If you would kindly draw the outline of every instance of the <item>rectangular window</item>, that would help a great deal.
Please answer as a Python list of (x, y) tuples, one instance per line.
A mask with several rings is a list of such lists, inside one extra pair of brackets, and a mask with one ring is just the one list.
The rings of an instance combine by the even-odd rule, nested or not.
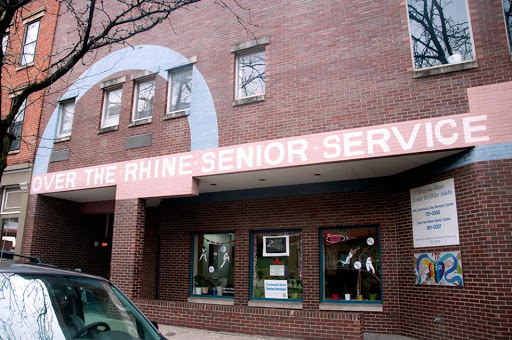
[(18, 227), (18, 217), (13, 218), (6, 218), (2, 219), (2, 250), (15, 251), (16, 243), (16, 239)]
[(74, 100), (68, 100), (59, 104), (60, 107), (59, 112), (59, 121), (58, 125), (57, 138), (67, 137), (71, 135), (71, 132), (74, 114), (74, 110), (75, 104)]
[(302, 240), (300, 230), (287, 230), (285, 231), (260, 231), (251, 233), (251, 245), (252, 249), (251, 258), (251, 299), (302, 300), (302, 254), (301, 250)]
[(26, 99), (22, 104), (22, 105), (18, 111), (10, 128), (10, 133), (12, 133), (15, 137), (16, 135), (16, 139), (12, 141), (10, 149), (10, 151), (19, 150), (22, 133), (26, 104)]
[(415, 70), (447, 64), (451, 64), (474, 60), (475, 58), (473, 42), (470, 24), (467, 0), (409, 0), (407, 1), (411, 42)]
[(502, 0), (503, 6), (505, 23), (506, 27), (509, 44), (509, 49), (512, 53), (512, 0)]
[(155, 87), (155, 78), (154, 79), (136, 82), (135, 94), (134, 103), (134, 108), (133, 121), (135, 121), (150, 118), (152, 117), (153, 106), (153, 102)]
[(23, 46), (23, 51), (20, 64), (23, 66), (32, 63), (34, 60), (39, 29), (40, 21), (36, 21), (30, 23), (26, 25), (26, 29), (25, 34)]
[(19, 213), (21, 205), (21, 198), (22, 192), (19, 187), (5, 187), (3, 191), (1, 211), (1, 214), (15, 214)]
[(119, 123), (122, 95), (122, 87), (115, 88), (105, 89), (104, 94), (104, 101), (101, 126), (102, 128), (114, 126), (117, 126)]
[(7, 34), (2, 37), (2, 51), (4, 55), (6, 54), (8, 41), (9, 37)]
[(191, 295), (201, 295), (234, 298), (234, 263), (235, 237), (234, 233), (216, 233), (214, 234), (197, 234), (193, 235), (192, 259), (192, 278), (191, 282), (193, 285)]
[(238, 99), (255, 96), (262, 95), (265, 93), (265, 50), (257, 50), (239, 54), (237, 56), (237, 66), (236, 89), (236, 99)]
[(181, 111), (185, 110), (190, 109), (191, 101), (192, 79), (193, 70), (192, 66), (188, 66), (190, 67), (181, 68), (170, 72), (169, 99), (169, 112)]
[(366, 227), (326, 228), (320, 230), (321, 271), (322, 293), (322, 300), (331, 302), (346, 301), (382, 301), (380, 245), (379, 229), (376, 225)]

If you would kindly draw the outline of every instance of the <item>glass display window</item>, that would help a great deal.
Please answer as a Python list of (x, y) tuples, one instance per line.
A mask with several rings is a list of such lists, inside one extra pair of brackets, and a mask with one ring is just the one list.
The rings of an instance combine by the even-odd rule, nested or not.
[(302, 238), (300, 230), (282, 230), (280, 231), (260, 231), (251, 233), (251, 247), (252, 251), (251, 256), (251, 299), (302, 300)]
[(320, 229), (320, 234), (322, 301), (331, 302), (381, 302), (382, 298), (380, 241), (379, 226), (366, 226), (364, 227), (352, 227), (324, 228)]
[(234, 279), (234, 267), (235, 233), (202, 233), (193, 235), (192, 259), (191, 296), (220, 297), (234, 297), (235, 288)]

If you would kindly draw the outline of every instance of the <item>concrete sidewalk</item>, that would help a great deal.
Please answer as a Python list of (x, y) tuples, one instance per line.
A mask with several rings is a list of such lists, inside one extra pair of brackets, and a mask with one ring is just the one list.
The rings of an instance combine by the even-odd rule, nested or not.
[(259, 336), (254, 336), (243, 334), (224, 332), (219, 332), (197, 329), (164, 325), (159, 325), (159, 330), (164, 336), (170, 340), (270, 340), (268, 339), (277, 340), (295, 340), (288, 338), (265, 337)]
[[(209, 331), (205, 330), (173, 326), (163, 325), (159, 325), (160, 332), (167, 338), (170, 340), (297, 340), (299, 339), (287, 338), (283, 338), (259, 336), (234, 333)], [(386, 334), (380, 334), (364, 333), (364, 340), (416, 340), (412, 338), (398, 335)]]

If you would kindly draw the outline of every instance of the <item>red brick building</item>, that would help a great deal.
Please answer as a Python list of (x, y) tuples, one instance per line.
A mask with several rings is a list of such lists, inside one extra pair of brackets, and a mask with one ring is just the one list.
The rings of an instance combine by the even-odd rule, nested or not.
[[(512, 117), (509, 112), (512, 96), (509, 1), (456, 1), (449, 3), (418, 0), (392, 1), (380, 2), (291, 1), (242, 3), (250, 12), (235, 8), (253, 24), (250, 35), (227, 10), (209, 1), (173, 14), (172, 21), (136, 37), (125, 48), (112, 46), (76, 68), (62, 90), (48, 95), (41, 124), (42, 130), (29, 201), (24, 252), (40, 256), (44, 261), (106, 276), (123, 289), (152, 319), (165, 324), (262, 335), (312, 339), (359, 339), (377, 334), (396, 334), (421, 339), (509, 339), (512, 335), (511, 283), (512, 237)], [(57, 24), (55, 50), (62, 50), (73, 23), (64, 14)]]
[[(1, 38), (4, 57), (2, 72), (2, 112), (8, 112), (14, 98), (26, 85), (41, 79), (46, 74), (43, 70), (47, 68), (49, 63), (57, 17), (59, 1), (32, 1), (18, 12), (9, 30), (9, 34)], [(8, 165), (1, 179), (1, 190), (2, 204), (0, 209), (2, 228), (2, 249), (21, 251), (26, 210), (33, 164), (37, 147), (37, 139), (44, 99), (42, 94), (33, 94), (27, 99), (11, 127), (11, 132), (18, 137), (12, 144), (7, 159)]]

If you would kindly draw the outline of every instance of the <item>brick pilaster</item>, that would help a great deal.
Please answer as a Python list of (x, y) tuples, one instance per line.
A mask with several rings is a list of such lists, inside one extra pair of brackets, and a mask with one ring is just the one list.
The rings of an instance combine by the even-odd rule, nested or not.
[(131, 298), (141, 297), (142, 287), (144, 238), (145, 230), (145, 200), (141, 199), (134, 200), (126, 200), (116, 201), (113, 234), (113, 241), (111, 265), (111, 280)]

